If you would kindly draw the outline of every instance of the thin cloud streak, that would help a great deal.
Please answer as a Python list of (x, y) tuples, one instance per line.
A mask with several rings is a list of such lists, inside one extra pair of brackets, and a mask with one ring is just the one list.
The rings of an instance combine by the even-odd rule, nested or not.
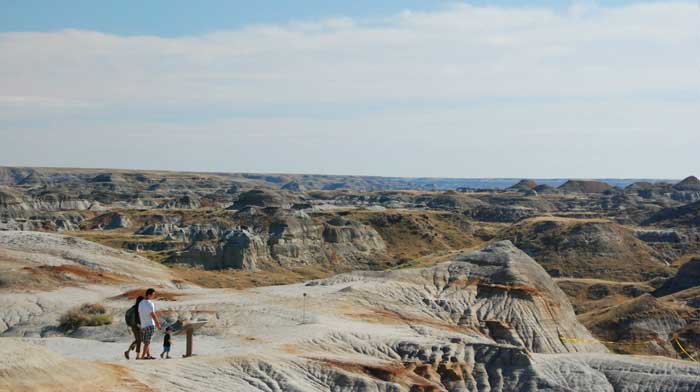
[[(566, 10), (526, 7), (478, 7), (459, 3), (435, 12), (404, 12), (378, 20), (340, 18), (275, 25), (261, 25), (188, 37), (120, 36), (91, 31), (66, 30), (47, 33), (0, 33), (0, 87), (0, 130), (8, 141), (20, 140), (40, 149), (45, 140), (40, 133), (50, 130), (59, 145), (77, 130), (96, 136), (81, 145), (102, 151), (105, 138), (121, 134), (123, 141), (114, 144), (115, 154), (59, 154), (46, 147), (40, 155), (18, 155), (18, 148), (5, 142), (0, 151), (7, 163), (66, 164), (71, 165), (157, 167), (177, 169), (322, 172), (410, 175), (481, 176), (651, 176), (680, 177), (695, 164), (690, 156), (670, 152), (654, 166), (646, 155), (657, 149), (677, 148), (676, 140), (697, 141), (695, 111), (700, 110), (699, 5), (688, 2), (661, 2), (612, 7), (573, 5)], [(262, 157), (266, 148), (271, 154), (255, 165), (243, 150), (224, 159), (212, 159), (206, 151), (225, 152), (216, 143), (232, 148), (231, 139), (239, 146), (253, 145)], [(166, 148), (183, 154), (183, 161), (155, 157), (145, 149), (128, 146), (150, 142), (151, 150)], [(522, 151), (522, 145), (552, 153), (552, 159), (568, 158), (571, 164), (532, 159), (533, 151)], [(524, 162), (518, 165), (484, 161), (495, 154)], [(186, 140), (187, 151), (167, 139)], [(299, 154), (285, 151), (288, 146), (303, 147)], [(352, 161), (355, 156), (365, 156), (365, 162)], [(61, 149), (72, 151), (69, 139)], [(324, 147), (341, 150), (328, 155)], [(470, 152), (448, 159), (443, 155)], [(586, 154), (578, 145), (593, 149)], [(248, 119), (245, 112), (260, 113)], [(607, 159), (585, 159), (605, 155)]]

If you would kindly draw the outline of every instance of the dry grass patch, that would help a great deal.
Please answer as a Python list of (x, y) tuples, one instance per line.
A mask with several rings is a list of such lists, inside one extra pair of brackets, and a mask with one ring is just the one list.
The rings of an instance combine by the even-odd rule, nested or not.
[(227, 270), (208, 270), (180, 265), (176, 265), (172, 267), (173, 273), (181, 279), (195, 284), (202, 287), (211, 288), (232, 288), (241, 289), (253, 287), (290, 284), (329, 277), (334, 273), (329, 269), (325, 269), (321, 266), (305, 266), (293, 268), (284, 268), (280, 266), (265, 266), (264, 270), (254, 272), (229, 269)]
[[(136, 289), (133, 289), (123, 293), (113, 298), (115, 299), (126, 299), (135, 300), (139, 296), (143, 296), (148, 288), (140, 288)], [(156, 288), (155, 291), (156, 296), (155, 299), (157, 300), (172, 301), (176, 301), (182, 294), (166, 291), (160, 290)]]
[(60, 287), (74, 287), (86, 284), (101, 284), (106, 285), (123, 283), (131, 281), (129, 278), (122, 275), (106, 272), (91, 270), (80, 265), (68, 264), (55, 266), (45, 265), (33, 267), (25, 267), (18, 269), (11, 269), (0, 272), (0, 288), (6, 289), (26, 291), (37, 290), (48, 290)]
[(441, 252), (445, 252), (470, 247), (482, 243), (482, 240), (475, 236), (475, 224), (462, 215), (453, 213), (428, 211), (391, 210), (382, 212), (362, 211), (351, 212), (347, 217), (373, 227), (380, 235), (386, 244), (389, 255), (394, 258), (407, 261)]
[(70, 310), (59, 319), (59, 328), (65, 331), (73, 331), (82, 326), (99, 326), (112, 324), (113, 319), (111, 314), (107, 313), (106, 308), (100, 304), (87, 304), (87, 303)]

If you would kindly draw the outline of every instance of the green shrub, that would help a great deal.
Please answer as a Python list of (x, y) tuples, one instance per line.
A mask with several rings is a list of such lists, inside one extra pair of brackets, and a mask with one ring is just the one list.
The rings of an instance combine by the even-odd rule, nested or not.
[(59, 319), (59, 328), (68, 331), (75, 330), (82, 326), (95, 326), (108, 325), (112, 323), (112, 315), (108, 313), (103, 305), (97, 304), (84, 304), (67, 312)]

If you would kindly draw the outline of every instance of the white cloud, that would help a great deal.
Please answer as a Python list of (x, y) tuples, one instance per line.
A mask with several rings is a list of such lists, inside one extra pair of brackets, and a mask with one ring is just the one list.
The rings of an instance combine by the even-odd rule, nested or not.
[[(277, 25), (263, 25), (186, 37), (118, 36), (96, 32), (68, 30), (48, 33), (0, 33), (0, 132), (8, 135), (26, 133), (26, 126), (44, 118), (57, 135), (91, 127), (93, 134), (117, 134), (130, 128), (149, 129), (154, 144), (181, 128), (202, 136), (188, 142), (190, 149), (203, 151), (180, 162), (178, 169), (253, 170), (257, 167), (234, 157), (214, 168), (206, 154), (206, 141), (236, 139), (239, 144), (258, 143), (249, 129), (264, 130), (270, 150), (283, 150), (287, 140), (306, 146), (306, 154), (290, 168), (290, 159), (270, 157), (258, 170), (423, 175), (515, 176), (524, 173), (541, 176), (650, 175), (649, 160), (629, 150), (619, 161), (639, 164), (637, 171), (591, 162), (588, 171), (570, 165), (556, 166), (535, 160), (528, 169), (495, 163), (475, 171), (480, 153), (460, 157), (471, 170), (454, 167), (457, 161), (446, 161), (443, 151), (499, 148), (504, 156), (526, 159), (517, 141), (527, 144), (534, 140), (568, 150), (562, 138), (585, 146), (593, 136), (617, 145), (630, 136), (630, 129), (638, 132), (642, 146), (670, 143), (661, 133), (688, 140), (693, 137), (700, 84), (698, 5), (690, 2), (661, 2), (614, 7), (572, 5), (569, 9), (482, 7), (458, 4), (436, 12), (405, 12), (379, 20), (362, 21), (342, 18)], [(335, 141), (351, 156), (366, 150), (371, 160), (361, 163), (349, 161), (336, 166), (324, 164), (323, 142)], [(396, 144), (416, 153), (427, 147), (420, 168), (381, 154)], [(147, 113), (165, 111), (196, 118), (198, 125), (177, 124), (153, 120)], [(99, 157), (65, 164), (152, 166), (146, 153), (120, 165), (117, 159), (102, 164)], [(677, 155), (653, 175), (677, 175), (693, 159)], [(16, 162), (16, 149), (4, 142), (0, 154)], [(36, 158), (37, 164), (60, 164), (65, 155), (47, 155), (48, 161)], [(576, 148), (570, 148), (573, 162), (586, 162)], [(121, 110), (138, 114), (121, 119), (114, 113)], [(232, 118), (249, 112), (256, 120)], [(110, 124), (97, 121), (109, 111)], [(44, 141), (35, 129), (37, 147)], [(225, 119), (226, 108), (235, 113)], [(35, 158), (22, 156), (23, 164)], [(144, 136), (133, 136), (132, 144)]]

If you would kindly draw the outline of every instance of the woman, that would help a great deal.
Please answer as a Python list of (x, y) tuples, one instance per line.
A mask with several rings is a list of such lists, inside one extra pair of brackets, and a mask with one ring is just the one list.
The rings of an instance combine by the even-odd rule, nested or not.
[[(132, 308), (127, 311), (127, 313), (134, 312), (135, 316), (127, 314), (127, 324), (131, 329), (135, 339), (130, 345), (128, 350), (124, 352), (125, 359), (129, 359), (129, 355), (130, 351), (135, 350), (136, 352), (136, 359), (140, 359), (141, 339), (140, 318), (138, 313), (138, 309), (139, 305), (144, 298), (143, 296), (138, 296), (136, 300), (135, 304)], [(131, 319), (131, 326), (129, 324)]]

